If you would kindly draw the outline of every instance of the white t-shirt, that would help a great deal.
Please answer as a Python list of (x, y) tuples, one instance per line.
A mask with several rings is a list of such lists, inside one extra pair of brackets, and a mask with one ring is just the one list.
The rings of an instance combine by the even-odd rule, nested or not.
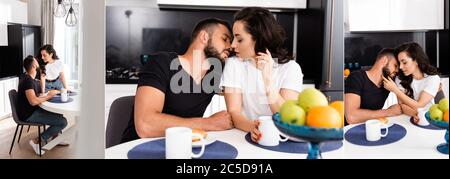
[[(238, 58), (229, 58), (226, 62), (222, 77), (221, 76), (220, 88), (224, 90), (224, 87), (236, 88), (242, 90), (243, 114), (249, 119), (254, 120), (261, 116), (269, 116), (273, 114), (271, 110), (266, 96), (265, 87), (263, 80), (262, 72), (248, 61), (243, 61)], [(273, 70), (273, 83), (275, 89), (279, 91), (281, 88), (293, 90), (301, 93), (303, 82), (303, 76), (301, 67), (293, 60), (285, 64), (275, 64)]]
[(49, 80), (54, 80), (58, 78), (61, 72), (63, 72), (63, 62), (62, 64), (61, 60), (54, 60), (54, 62), (50, 64), (50, 63), (45, 66), (46, 72), (46, 79)]
[[(415, 80), (414, 78), (411, 84), (411, 89), (412, 87), (413, 91), (414, 100), (418, 101), (421, 93), (424, 92), (428, 93), (430, 95), (434, 98), (439, 90), (440, 85), (441, 81), (439, 76), (437, 75), (427, 75), (425, 74), (423, 79), (419, 80)], [(434, 104), (434, 99), (433, 99), (423, 108), (428, 109)], [(400, 80), (396, 77), (396, 82), (400, 89), (403, 90), (405, 89), (400, 85)]]

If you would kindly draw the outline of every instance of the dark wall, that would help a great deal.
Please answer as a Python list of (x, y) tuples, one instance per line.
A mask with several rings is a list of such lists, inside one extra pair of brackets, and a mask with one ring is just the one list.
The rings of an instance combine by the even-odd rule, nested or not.
[(439, 32), (439, 43), (440, 47), (439, 54), (439, 71), (444, 75), (449, 75), (449, 63), (450, 59), (449, 54), (449, 31), (447, 28), (446, 30), (440, 31)]
[(318, 87), (322, 78), (323, 55), (324, 53), (323, 45), (324, 39), (324, 33), (325, 5), (323, 1), (314, 1), (308, 1), (308, 9), (303, 9), (298, 12), (298, 32), (297, 61), (302, 68), (305, 80), (314, 80), (316, 87)]
[[(122, 67), (139, 66), (141, 55), (148, 54), (160, 51), (173, 51), (180, 54), (185, 52), (189, 44), (192, 29), (200, 20), (213, 17), (222, 19), (228, 22), (232, 25), (233, 21), (233, 17), (236, 11), (192, 10), (128, 7), (121, 7), (109, 6), (106, 11), (106, 61), (107, 69)], [(292, 53), (293, 35), (293, 25), (294, 13), (284, 12), (277, 12), (275, 15), (280, 24), (284, 27), (287, 35), (286, 47)]]
[[(164, 9), (148, 7), (135, 7), (107, 6), (106, 11), (106, 67), (107, 83), (135, 83), (137, 78), (136, 74), (142, 66), (141, 57), (160, 51), (172, 51), (182, 55), (187, 49), (190, 41), (191, 33), (195, 25), (203, 19), (213, 17), (222, 19), (226, 21), (232, 26), (234, 15), (237, 11), (225, 10), (198, 10), (176, 9)], [(274, 12), (275, 17), (284, 28), (286, 32), (287, 38), (285, 45), (289, 52), (293, 54), (293, 48), (294, 12)]]
[(445, 19), (444, 17), (445, 21), (445, 27), (448, 31), (449, 27), (449, 0), (445, 0), (444, 2), (446, 3), (444, 4), (445, 10)]

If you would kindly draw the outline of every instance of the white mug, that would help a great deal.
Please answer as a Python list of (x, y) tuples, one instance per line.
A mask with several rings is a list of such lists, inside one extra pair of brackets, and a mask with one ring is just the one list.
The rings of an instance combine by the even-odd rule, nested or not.
[[(166, 159), (185, 159), (198, 158), (202, 156), (204, 152), (205, 146), (205, 144), (203, 136), (197, 133), (193, 133), (191, 128), (183, 127), (172, 127), (165, 130), (165, 147)], [(200, 153), (196, 154), (195, 155), (192, 151), (192, 138), (195, 137), (199, 137), (201, 145), (202, 145)]]
[[(377, 141), (381, 139), (381, 137), (386, 137), (388, 133), (388, 127), (382, 127), (382, 122), (378, 120), (369, 120), (365, 122), (366, 135), (366, 139), (369, 141)], [(381, 134), (381, 131), (383, 128), (387, 130), (386, 131), (385, 134)]]
[(282, 135), (276, 127), (272, 119), (272, 116), (263, 116), (259, 117), (259, 123), (258, 129), (261, 133), (262, 135), (259, 141), (258, 140), (258, 144), (266, 146), (275, 146), (279, 145), (279, 141), (284, 142), (288, 140), (288, 137), (283, 135), (284, 139), (283, 139), (279, 136)]
[(426, 126), (430, 125), (428, 121), (426, 119), (425, 115), (428, 110), (427, 108), (419, 108), (418, 110), (418, 114), (419, 122), (417, 124), (421, 126)]
[(67, 102), (68, 100), (68, 94), (66, 89), (62, 89), (60, 94), (61, 98), (62, 103), (63, 102)]

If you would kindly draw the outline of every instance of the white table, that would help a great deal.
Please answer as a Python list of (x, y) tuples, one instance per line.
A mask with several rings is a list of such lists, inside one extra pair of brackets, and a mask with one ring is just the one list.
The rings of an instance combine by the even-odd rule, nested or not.
[[(236, 129), (231, 130), (216, 132), (208, 132), (208, 137), (213, 137), (223, 142), (225, 142), (235, 147), (238, 151), (237, 159), (306, 159), (307, 154), (297, 154), (278, 152), (264, 149), (253, 145), (247, 142), (245, 138), (246, 133), (240, 130)], [(108, 148), (105, 153), (105, 158), (110, 159), (126, 159), (128, 151), (134, 147), (138, 145), (149, 141), (156, 140), (162, 138), (151, 138), (147, 139), (140, 139), (132, 141)], [(340, 149), (328, 152), (322, 152), (322, 158), (326, 159), (329, 158), (342, 158), (343, 150), (343, 146)]]
[(48, 111), (56, 113), (61, 114), (67, 119), (68, 124), (64, 130), (63, 128), (62, 134), (48, 143), (44, 146), (43, 145), (43, 149), (48, 150), (50, 150), (61, 142), (65, 140), (73, 134), (74, 134), (75, 130), (75, 125), (77, 117), (80, 115), (80, 102), (81, 96), (79, 91), (76, 91), (78, 94), (74, 96), (70, 96), (73, 100), (72, 102), (66, 103), (57, 103), (45, 102), (40, 105), (41, 108)]
[[(436, 149), (437, 145), (445, 142), (444, 136), (446, 131), (444, 130), (433, 130), (421, 128), (410, 123), (410, 117), (401, 114), (400, 116), (388, 118), (391, 121), (404, 127), (407, 132), (405, 137), (398, 141), (390, 144), (378, 146), (361, 146), (350, 143), (344, 139), (344, 158), (392, 158), (396, 159), (401, 158), (408, 158), (445, 159), (449, 159), (449, 155), (440, 154)], [(355, 124), (344, 127), (344, 133), (351, 128), (359, 124)]]

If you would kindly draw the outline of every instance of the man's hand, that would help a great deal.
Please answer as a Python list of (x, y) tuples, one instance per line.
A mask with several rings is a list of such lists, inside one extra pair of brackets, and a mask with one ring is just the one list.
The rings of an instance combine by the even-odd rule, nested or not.
[(50, 90), (47, 95), (49, 98), (54, 98), (52, 97), (56, 96), (57, 93), (53, 91)]
[(226, 111), (220, 111), (207, 118), (206, 120), (208, 120), (208, 123), (206, 124), (210, 125), (206, 127), (208, 130), (215, 131), (227, 130), (233, 128), (232, 120), (231, 119), (231, 115)]
[(400, 105), (398, 104), (397, 104), (390, 106), (388, 109), (390, 114), (393, 116), (401, 115), (402, 113), (402, 109)]

